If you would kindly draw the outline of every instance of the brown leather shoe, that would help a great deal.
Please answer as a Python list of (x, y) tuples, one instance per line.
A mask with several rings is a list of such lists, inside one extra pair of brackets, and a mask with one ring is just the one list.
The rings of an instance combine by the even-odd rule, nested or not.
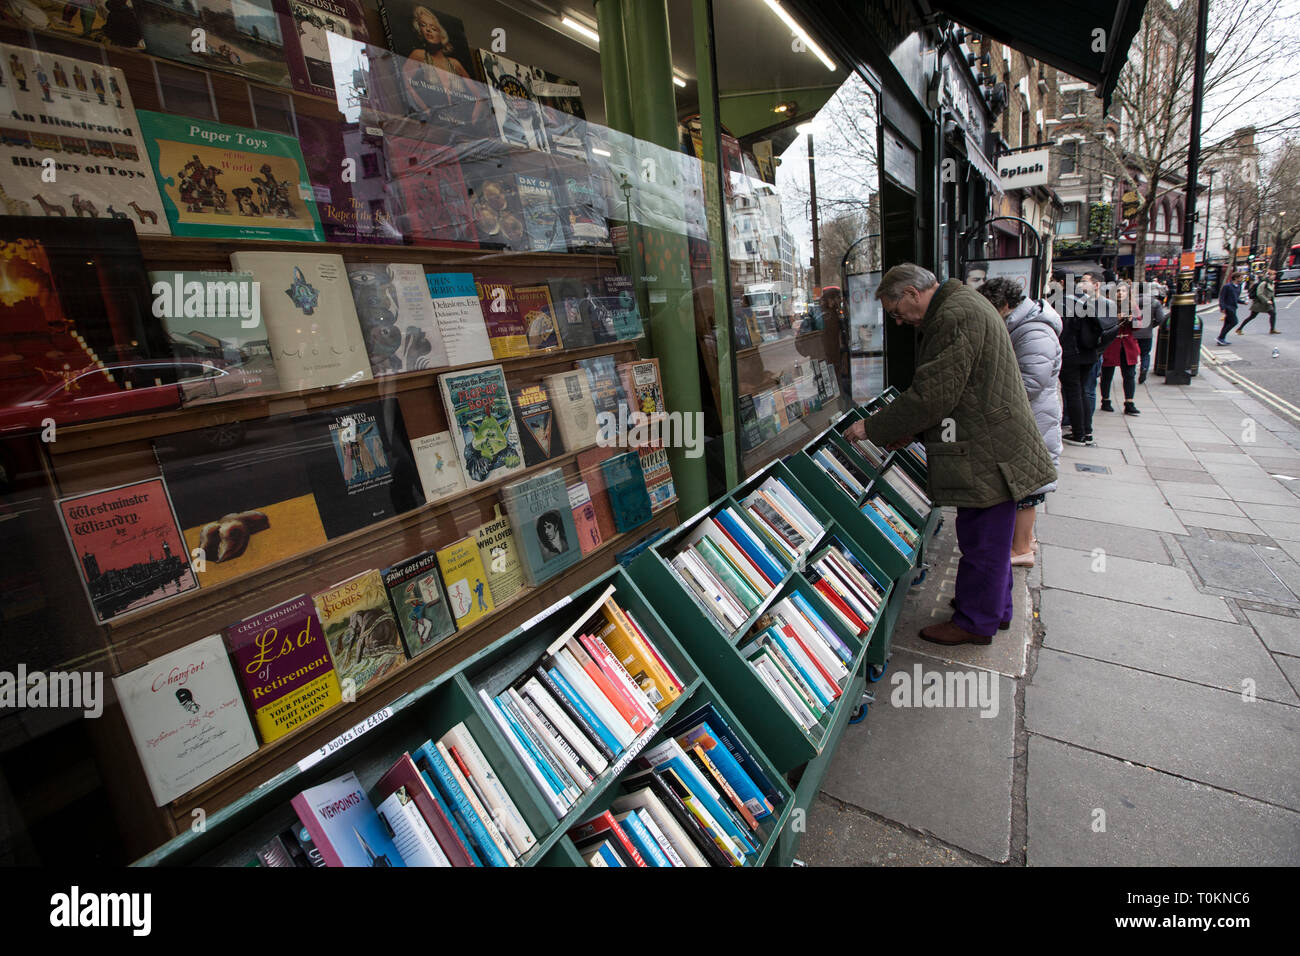
[(924, 640), (931, 643), (951, 646), (965, 644), (990, 645), (992, 641), (992, 636), (983, 636), (971, 633), (949, 621), (922, 628), (918, 635)]

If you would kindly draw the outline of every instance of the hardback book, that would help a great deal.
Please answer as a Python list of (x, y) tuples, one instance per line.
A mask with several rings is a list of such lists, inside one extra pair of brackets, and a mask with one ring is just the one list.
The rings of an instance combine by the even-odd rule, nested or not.
[(637, 449), (648, 495), (650, 499), (652, 512), (657, 512), (677, 501), (677, 496), (667, 455), (667, 451), (660, 441)]
[(500, 364), (445, 374), (439, 377), (439, 385), (452, 435), (470, 489), (501, 479), (525, 468), (504, 372)]
[(508, 283), (479, 280), (476, 284), (484, 321), (494, 357), (500, 359), (527, 355), (529, 351), (527, 332), (512, 286)]
[[(14, 406), (37, 399), (46, 400), (29, 424), (37, 424), (48, 415), (60, 424), (90, 417), (178, 407), (179, 390), (150, 388), (161, 369), (141, 359), (172, 359), (172, 349), (161, 321), (153, 315), (153, 298), (134, 227), (123, 220), (62, 219), (56, 215), (52, 218), (22, 215), (0, 216), (0, 264), (7, 290), (0, 298), (0, 349), (6, 357), (0, 364), (0, 405)], [(75, 392), (113, 399), (112, 411), (82, 412)]]
[(552, 152), (586, 162), (588, 158), (586, 143), (587, 125), (579, 86), (576, 82), (534, 66), (531, 70), (531, 91), (541, 109), (546, 130)]
[(139, 668), (113, 678), (114, 688), (157, 806), (164, 806), (254, 753), (258, 745), (220, 634), (212, 635), (157, 658)]
[(235, 433), (224, 426), (161, 435), (154, 440), (154, 451), (178, 515), (185, 554), (195, 558), (193, 563), (200, 585), (209, 586), (256, 571), (262, 567), (325, 544), (327, 535), (302, 455), (296, 454), (299, 438), (291, 420), (281, 417), (244, 422)]
[(608, 224), (603, 212), (603, 202), (589, 175), (569, 173), (560, 178), (563, 187), (561, 213), (565, 217), (570, 245), (575, 249), (612, 250)]
[(217, 238), (249, 238), (322, 242), (323, 238), (312, 187), (298, 140), (282, 134), (148, 111), (136, 111), (172, 235)]
[(376, 796), (386, 797), (402, 787), (414, 803), (448, 861), (453, 867), (472, 867), (478, 865), (470, 854), (464, 838), (457, 825), (448, 813), (432, 785), (420, 771), (409, 753), (404, 753), (380, 779), (375, 788)]
[(581, 550), (584, 556), (599, 547), (603, 540), (596, 517), (596, 511), (586, 481), (568, 487), (569, 500)]
[(411, 441), (411, 448), (427, 503), (432, 503), (457, 494), (466, 489), (465, 477), (459, 463), (459, 457), (449, 431), (445, 431), (416, 438)]
[(615, 340), (626, 341), (642, 337), (645, 332), (636, 296), (634, 285), (630, 277), (622, 275), (605, 276), (603, 282), (606, 305)]
[(551, 279), (548, 283), (561, 344), (566, 349), (577, 349), (593, 345), (595, 340), (590, 323), (580, 307), (585, 292), (579, 279), (567, 278)]
[(494, 604), (500, 605), (514, 597), (523, 587), (523, 569), (515, 545), (514, 538), (508, 517), (502, 514), (499, 502), (494, 508), (494, 518), (475, 529), (475, 537)]
[(388, 829), (380, 818), (355, 773), (350, 772), (293, 796), (291, 804), (299, 819), (310, 835), (311, 840), (329, 867), (402, 867), (406, 865), (393, 842)]
[(418, 471), (409, 450), (399, 403), (390, 400), (327, 409), (294, 419), (299, 441), (296, 452), (306, 466), (322, 524), (328, 537), (332, 539), (412, 509), (426, 502)]
[(202, 382), (181, 384), (185, 405), (279, 391), (279, 378), (273, 361), (257, 288), (250, 273), (150, 271), (149, 275), (155, 314), (161, 319), (177, 358), (206, 362), (222, 370), (223, 374)]
[(163, 480), (155, 478), (90, 493), (61, 498), (57, 504), (68, 542), (73, 552), (85, 591), (98, 621), (104, 622), (200, 587)]
[[(108, 10), (90, 9), (69, 13), (66, 4), (57, 0), (29, 0), (21, 4), (6, 4), (0, 7), (0, 23), (26, 29), (49, 29), (60, 34), (95, 43), (135, 50), (143, 49), (144, 45), (134, 7), (128, 4)], [(14, 79), (28, 83), (32, 74), (14, 72)], [(67, 89), (67, 75), (59, 87)], [(8, 64), (8, 53), (4, 61)]]
[(582, 295), (578, 306), (580, 314), (591, 328), (594, 344), (607, 344), (619, 340), (614, 324), (615, 312), (620, 303), (606, 294), (604, 280), (597, 276), (582, 280)]
[(401, 634), (408, 656), (413, 658), (435, 646), (455, 632), (456, 627), (438, 570), (436, 552), (428, 551), (383, 569), (381, 573)]
[(287, 0), (288, 18), (292, 28), (286, 31), (286, 50), (291, 79), (296, 90), (334, 99), (353, 78), (350, 73), (342, 70), (349, 62), (349, 47), (365, 44), (369, 38), (362, 7), (357, 0)]
[(658, 359), (650, 358), (619, 364), (617, 369), (630, 410), (648, 416), (661, 415), (667, 411), (661, 382)]
[(612, 355), (603, 355), (578, 361), (575, 366), (583, 370), (587, 376), (591, 398), (598, 416), (611, 416), (615, 422), (619, 419), (620, 405), (628, 402)]
[(548, 285), (518, 286), (514, 286), (514, 295), (524, 326), (530, 353), (553, 351), (561, 348), (554, 308)]
[(637, 452), (633, 451), (617, 455), (604, 462), (601, 466), (613, 513), (615, 526), (619, 533), (625, 533), (649, 521), (652, 515), (652, 507)]
[(479, 238), (463, 172), (454, 149), (431, 142), (424, 126), (414, 129), (406, 122), (397, 128), (401, 131), (386, 130), (384, 138), (385, 157), (390, 178), (388, 187), (397, 230), (414, 244), (476, 244)]
[[(310, 180), (325, 239), (329, 242), (401, 244), (404, 236), (397, 226), (388, 188), (389, 178), (382, 140), (359, 123), (345, 123), (338, 115), (326, 118), (298, 113), (297, 120), (299, 143)], [(353, 61), (368, 64), (368, 59), (362, 53), (351, 56)]]
[(447, 352), (447, 364), (454, 367), (493, 360), (493, 351), (487, 335), (483, 312), (473, 277), (467, 273), (439, 273), (425, 275), (441, 337)]
[(373, 377), (341, 255), (261, 251), (239, 251), (230, 256), (235, 271), (251, 273), (260, 286), (262, 313), (282, 390), (291, 391), (357, 383)]
[(525, 228), (530, 250), (538, 252), (565, 252), (568, 248), (565, 227), (554, 182), (548, 176), (516, 174), (517, 192), (524, 217)]
[(476, 111), (488, 108), (486, 87), (471, 78), (472, 56), (461, 19), (418, 0), (379, 0), (379, 10), (389, 47), (395, 54), (396, 80), (408, 114), (424, 119), (430, 127), (444, 129), (451, 133), (469, 134), (472, 130)]
[(544, 119), (531, 88), (532, 73), (530, 68), (496, 53), (480, 49), (476, 53), (479, 67), (488, 87), (498, 135), (502, 142), (513, 148), (547, 152), (550, 146), (546, 133)]
[(562, 471), (556, 467), (506, 485), (502, 488), (502, 497), (517, 544), (521, 551), (525, 582), (532, 586), (537, 586), (581, 560), (581, 551)]
[(448, 360), (423, 267), (416, 263), (353, 263), (346, 266), (350, 287), (372, 372), (375, 377), (447, 366)]
[(406, 865), (410, 867), (451, 867), (450, 862), (418, 808), (413, 795), (405, 786), (398, 786), (378, 803), (377, 811), (387, 830), (392, 833), (394, 845)]
[(485, 246), (516, 251), (529, 251), (530, 245), (514, 173), (503, 170), (502, 164), (495, 160), (466, 161), (462, 165), (470, 201), (470, 206), (479, 242)]
[(532, 384), (511, 392), (511, 398), (514, 409), (526, 465), (530, 467), (564, 454), (565, 447), (547, 391), (542, 384)]
[(458, 628), (462, 629), (494, 610), (495, 606), (475, 537), (466, 537), (437, 551), (437, 559), (446, 588), (447, 598)]
[(403, 665), (406, 659), (402, 638), (380, 571), (371, 569), (316, 593), (312, 597), (346, 699), (355, 699), (370, 684), (383, 678)]
[(564, 447), (571, 451), (587, 447), (597, 440), (598, 424), (595, 407), (592, 400), (586, 375), (581, 369), (544, 376), (543, 381)]
[[(1, 197), (5, 215), (39, 215), (63, 218), (98, 217), (129, 220), (140, 234), (168, 234), (169, 230), (123, 70), (88, 61), (0, 43), (0, 65), (8, 81), (0, 89), (0, 110), (4, 116), (4, 135), (0, 139), (0, 163), (5, 171)], [(61, 34), (101, 19), (97, 13), (46, 0), (26, 0), (22, 3), (0, 3), (0, 23), (24, 12), (43, 16), (45, 10), (78, 10), (68, 20), (56, 15)], [(139, 46), (131, 7), (122, 3), (114, 18), (127, 28), (119, 45)], [(93, 131), (93, 141), (70, 135), (65, 137), (49, 132), (53, 128), (64, 132)], [(57, 162), (57, 176), (50, 177), (42, 160)]]
[(290, 87), (290, 72), (284, 35), (293, 28), (287, 18), (287, 7), (282, 0), (202, 0), (174, 5), (148, 0), (140, 0), (134, 7), (148, 52), (152, 55), (207, 69), (229, 72), (273, 86)]
[(291, 732), (342, 701), (341, 690), (330, 652), (310, 597), (304, 594), (232, 625), (226, 629), (226, 640), (261, 742), (269, 743)]

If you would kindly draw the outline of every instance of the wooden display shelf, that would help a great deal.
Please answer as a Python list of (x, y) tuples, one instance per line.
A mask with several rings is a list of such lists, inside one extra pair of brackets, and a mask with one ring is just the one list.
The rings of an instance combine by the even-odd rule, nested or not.
[(763, 467), (776, 458), (782, 457), (790, 451), (798, 448), (809, 441), (811, 436), (816, 435), (833, 417), (843, 413), (840, 408), (824, 405), (821, 410), (815, 411), (743, 453), (742, 457), (748, 470), (752, 472)]
[(792, 336), (785, 336), (754, 346), (738, 349), (735, 354), (738, 361), (753, 357), (771, 351), (776, 351), (788, 346), (806, 342), (824, 335), (825, 329)]
[(156, 413), (58, 427), (57, 440), (47, 444), (50, 453), (56, 457), (201, 428), (267, 418), (272, 415), (295, 414), (311, 410), (378, 399), (412, 390), (437, 387), (437, 377), (450, 372), (499, 363), (507, 374), (543, 369), (553, 365), (571, 366), (572, 362), (592, 357), (636, 349), (641, 338), (574, 349), (566, 349), (462, 365), (390, 375), (353, 384), (290, 392), (282, 392), (196, 404)]
[[(614, 555), (619, 548), (662, 528), (674, 526), (678, 519), (674, 508), (666, 509), (638, 528), (611, 538), (575, 565), (539, 587), (526, 589), (492, 612), (361, 693), (354, 703), (338, 705), (288, 736), (260, 747), (254, 754), (164, 808), (170, 836), (183, 832), (190, 826), (196, 809), (210, 814), (233, 803), (396, 700), (445, 674), (502, 636), (510, 634), (557, 601), (569, 595), (614, 566)], [(136, 848), (142, 853), (152, 847), (142, 846)]]

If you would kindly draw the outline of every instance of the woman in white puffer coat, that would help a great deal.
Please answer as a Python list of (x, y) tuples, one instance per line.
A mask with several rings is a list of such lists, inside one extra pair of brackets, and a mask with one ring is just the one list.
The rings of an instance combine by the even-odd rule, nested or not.
[[(1034, 300), (1026, 298), (1015, 280), (1000, 277), (988, 280), (978, 289), (1001, 314), (1006, 322), (1037, 426), (1052, 457), (1054, 466), (1058, 465), (1062, 449), (1061, 408), (1058, 381), (1062, 360), (1061, 336), (1062, 320), (1049, 303), (1042, 299)], [(1033, 567), (1036, 542), (1033, 533), (1036, 506), (1043, 502), (1047, 493), (1056, 490), (1057, 484), (1054, 480), (1018, 503), (1011, 553), (1011, 565)]]

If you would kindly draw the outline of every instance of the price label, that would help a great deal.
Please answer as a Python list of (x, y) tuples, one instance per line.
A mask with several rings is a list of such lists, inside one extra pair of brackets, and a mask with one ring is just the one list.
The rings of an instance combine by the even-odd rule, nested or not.
[(527, 630), (554, 612), (565, 606), (571, 602), (572, 595), (563, 598), (525, 622), (521, 626), (520, 630)]
[(386, 706), (332, 740), (322, 747), (300, 760), (297, 765), (299, 772), (304, 772), (358, 738), (381, 724), (392, 716), (392, 709)]

